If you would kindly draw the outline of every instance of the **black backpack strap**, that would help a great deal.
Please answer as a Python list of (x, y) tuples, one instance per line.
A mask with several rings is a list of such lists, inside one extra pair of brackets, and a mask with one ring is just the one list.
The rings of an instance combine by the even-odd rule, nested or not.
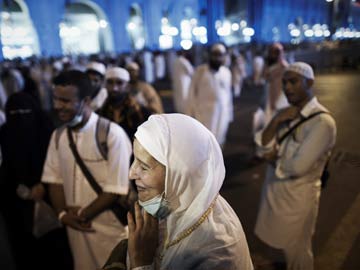
[(100, 152), (100, 153), (105, 160), (107, 160), (108, 156), (108, 150), (107, 139), (110, 127), (110, 121), (107, 119), (99, 116), (96, 127), (96, 131), (95, 133), (97, 146)]
[(89, 170), (82, 159), (79, 154), (71, 132), (70, 128), (67, 128), (67, 132), (69, 143), (70, 148), (73, 154), (76, 161), (85, 177), (88, 181), (92, 188), (98, 195), (102, 193), (102, 189), (100, 185), (97, 182), (94, 177)]
[[(103, 193), (103, 191), (101, 187), (97, 182), (93, 175), (88, 168), (79, 154), (70, 129), (68, 127), (67, 132), (69, 143), (70, 148), (79, 167), (90, 185), (97, 195), (99, 195)], [(124, 225), (127, 225), (127, 213), (128, 209), (127, 209), (122, 205), (118, 203), (114, 203), (110, 208), (110, 209), (114, 214), (119, 221)]]
[(326, 113), (327, 114), (329, 114), (329, 112), (323, 111), (319, 111), (315, 113), (314, 113), (303, 119), (297, 123), (292, 127), (283, 135), (278, 139), (277, 140), (278, 144), (281, 144), (284, 140), (287, 137), (296, 130), (296, 128), (303, 124), (305, 122), (309, 120), (318, 115)]

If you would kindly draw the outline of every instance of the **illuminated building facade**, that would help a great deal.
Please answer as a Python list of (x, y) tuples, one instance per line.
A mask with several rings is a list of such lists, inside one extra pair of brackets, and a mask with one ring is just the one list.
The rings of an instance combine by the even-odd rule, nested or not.
[(276, 41), (298, 43), (305, 41), (319, 41), (332, 38), (357, 38), (360, 33), (360, 0), (249, 0), (245, 1), (221, 0), (85, 0), (1, 0), (1, 49), (0, 58), (26, 57), (31, 55), (56, 56), (66, 54), (89, 54), (103, 52), (118, 53), (144, 49), (159, 50), (189, 48), (195, 43), (210, 44), (220, 40), (229, 45), (254, 41), (263, 42), (271, 42)]

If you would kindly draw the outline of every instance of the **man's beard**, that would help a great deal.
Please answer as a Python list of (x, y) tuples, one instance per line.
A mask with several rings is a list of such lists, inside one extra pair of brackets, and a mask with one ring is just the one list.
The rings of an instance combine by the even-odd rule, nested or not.
[(128, 98), (129, 94), (128, 92), (116, 92), (114, 93), (110, 93), (109, 96), (109, 103), (113, 106), (119, 106), (123, 104)]
[(211, 61), (210, 59), (209, 64), (210, 68), (213, 70), (218, 71), (219, 69), (222, 65), (221, 63), (215, 61)]
[(278, 59), (276, 58), (270, 58), (270, 56), (267, 60), (268, 67), (269, 66), (271, 66), (277, 63)]

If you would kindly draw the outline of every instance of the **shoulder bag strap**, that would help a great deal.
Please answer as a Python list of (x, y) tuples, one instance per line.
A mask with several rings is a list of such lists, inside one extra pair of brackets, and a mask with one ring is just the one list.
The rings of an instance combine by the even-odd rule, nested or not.
[(70, 129), (68, 127), (67, 129), (67, 133), (69, 141), (69, 145), (72, 152), (76, 161), (85, 177), (93, 189), (98, 195), (102, 193), (103, 192), (101, 186), (98, 184), (93, 176), (83, 161), (78, 152)]
[(279, 145), (280, 144), (284, 141), (284, 139), (287, 137), (298, 127), (305, 122), (320, 114), (327, 113), (329, 112), (324, 111), (320, 111), (315, 113), (314, 113), (309, 116), (308, 117), (303, 119), (297, 123), (292, 127), (283, 135), (277, 140)]
[(99, 116), (96, 127), (96, 131), (95, 133), (97, 146), (104, 160), (107, 160), (108, 158), (108, 150), (107, 139), (110, 127), (110, 121), (107, 119)]

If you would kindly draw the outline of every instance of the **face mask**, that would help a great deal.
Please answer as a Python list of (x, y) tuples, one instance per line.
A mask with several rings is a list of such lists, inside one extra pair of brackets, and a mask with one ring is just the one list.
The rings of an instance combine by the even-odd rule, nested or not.
[(143, 202), (139, 200), (139, 204), (143, 207), (145, 211), (151, 215), (156, 218), (161, 219), (165, 218), (170, 212), (170, 210), (168, 202), (164, 198), (164, 193), (162, 193), (147, 201)]
[(71, 121), (66, 124), (70, 127), (74, 127), (80, 124), (83, 120), (83, 102), (81, 102), (79, 113), (77, 113)]

